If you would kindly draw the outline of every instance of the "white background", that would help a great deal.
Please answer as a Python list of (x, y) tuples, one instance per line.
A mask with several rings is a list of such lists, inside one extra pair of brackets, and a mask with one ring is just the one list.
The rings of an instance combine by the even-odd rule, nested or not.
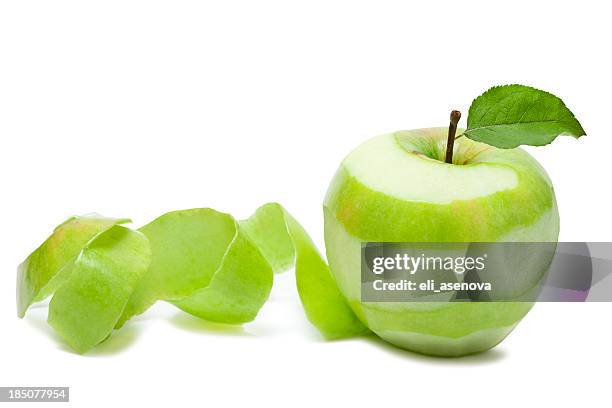
[(472, 99), (491, 85), (516, 82), (536, 86), (562, 96), (589, 134), (581, 140), (561, 138), (548, 147), (527, 149), (545, 166), (555, 185), (561, 212), (561, 241), (610, 241), (611, 111), (610, 11), (603, 2), (577, 1), (448, 2), (266, 1), (119, 1), (94, 2), (4, 1), (0, 7), (0, 191), (2, 211), (0, 282), (0, 385), (70, 386), (73, 405), (94, 407), (141, 402), (205, 406), (419, 406), (428, 405), (561, 406), (608, 405), (612, 354), (612, 304), (539, 304), (498, 348), (480, 356), (451, 360), (422, 357), (367, 338), (326, 343), (306, 321), (295, 292), (292, 272), (279, 277), (270, 300), (256, 321), (241, 328), (229, 328), (198, 321), (160, 303), (85, 357), (70, 352), (45, 324), (46, 308), (35, 308), (23, 321), (15, 318), (15, 267), (67, 216), (95, 211), (104, 215), (132, 217), (137, 227), (168, 210), (210, 206), (244, 218), (265, 201), (280, 200), (303, 224), (323, 249), (321, 203), (328, 183), (343, 156), (367, 138), (392, 130), (445, 125), (452, 107), (466, 111)]

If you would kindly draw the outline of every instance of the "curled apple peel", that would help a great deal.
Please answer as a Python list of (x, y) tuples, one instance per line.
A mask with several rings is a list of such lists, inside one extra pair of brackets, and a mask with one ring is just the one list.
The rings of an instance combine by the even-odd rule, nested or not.
[(261, 207), (247, 220), (237, 221), (230, 215), (210, 209), (195, 209), (171, 212), (161, 216), (137, 231), (118, 225), (126, 221), (95, 216), (74, 217), (59, 226), (48, 239), (21, 264), (18, 270), (18, 315), (23, 317), (31, 303), (53, 295), (49, 308), (49, 323), (75, 351), (84, 353), (106, 339), (115, 328), (119, 328), (132, 317), (145, 311), (158, 300), (164, 300), (195, 316), (220, 323), (239, 324), (253, 320), (269, 296), (274, 274), (286, 270), (295, 264), (297, 288), (307, 316), (325, 338), (332, 339), (352, 336), (367, 331), (351, 310), (338, 290), (326, 264), (308, 235), (297, 221), (279, 204), (270, 203)]

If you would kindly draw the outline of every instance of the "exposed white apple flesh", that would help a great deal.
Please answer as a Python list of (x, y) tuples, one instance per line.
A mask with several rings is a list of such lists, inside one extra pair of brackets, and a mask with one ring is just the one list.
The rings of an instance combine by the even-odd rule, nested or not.
[(433, 128), (397, 132), (376, 137), (359, 146), (343, 161), (330, 186), (324, 203), (326, 248), (331, 270), (341, 291), (361, 320), (380, 337), (398, 346), (421, 353), (445, 356), (458, 356), (487, 350), (499, 343), (534, 305), (529, 302), (367, 302), (360, 302), (360, 249), (363, 242), (557, 242), (559, 227), (559, 218), (552, 184), (542, 167), (529, 155), (521, 149), (502, 150), (464, 138), (455, 140), (453, 164), (444, 163), (447, 128)]

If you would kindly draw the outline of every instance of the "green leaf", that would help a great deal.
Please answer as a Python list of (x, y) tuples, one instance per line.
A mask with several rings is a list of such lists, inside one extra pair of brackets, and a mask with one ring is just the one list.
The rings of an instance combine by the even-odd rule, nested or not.
[(512, 148), (522, 145), (542, 146), (551, 143), (558, 135), (568, 135), (577, 138), (586, 134), (573, 113), (567, 108), (561, 99), (550, 93), (526, 86), (520, 85), (505, 85), (491, 88), (473, 101), (468, 113), (467, 128), (463, 135), (475, 141), (485, 143), (500, 148)]

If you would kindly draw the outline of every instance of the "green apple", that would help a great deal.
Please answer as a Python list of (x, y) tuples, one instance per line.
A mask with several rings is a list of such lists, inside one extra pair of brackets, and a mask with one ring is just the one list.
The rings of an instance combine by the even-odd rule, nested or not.
[(544, 170), (529, 154), (519, 148), (501, 149), (463, 137), (455, 139), (452, 163), (445, 162), (448, 128), (429, 128), (381, 135), (363, 143), (345, 158), (330, 185), (324, 204), (326, 250), (331, 272), (340, 290), (359, 319), (378, 336), (399, 347), (426, 354), (445, 356), (457, 356), (485, 351), (493, 347), (506, 337), (533, 306), (533, 302), (362, 302), (360, 294), (361, 283), (360, 254), (362, 242), (557, 242), (559, 230), (559, 216), (552, 184)]

